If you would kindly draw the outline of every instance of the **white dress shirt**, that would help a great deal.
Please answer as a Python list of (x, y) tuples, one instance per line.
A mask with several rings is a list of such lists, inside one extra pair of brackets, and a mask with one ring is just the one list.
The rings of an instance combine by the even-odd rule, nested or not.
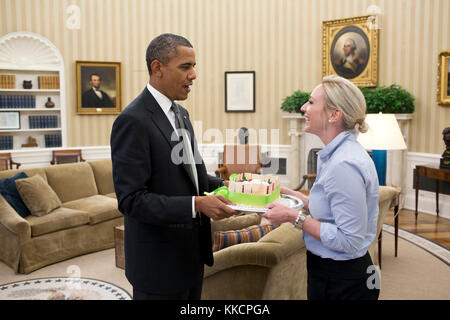
[(101, 90), (94, 87), (92, 87), (92, 88), (97, 96), (102, 100), (103, 98), (102, 92), (100, 91)]
[[(160, 92), (153, 87), (148, 82), (147, 87), (147, 88), (159, 105), (164, 113), (167, 117), (173, 128), (175, 133), (177, 133), (176, 127), (175, 124), (175, 114), (172, 110), (171, 108), (172, 104), (172, 101)], [(195, 208), (195, 196), (193, 196), (192, 199), (192, 216), (195, 220), (197, 213), (196, 215)]]

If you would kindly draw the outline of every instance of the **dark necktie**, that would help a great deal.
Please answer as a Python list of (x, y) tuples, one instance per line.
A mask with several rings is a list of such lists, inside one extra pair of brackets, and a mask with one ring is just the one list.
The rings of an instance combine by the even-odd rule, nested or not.
[(195, 162), (191, 145), (184, 123), (180, 115), (179, 108), (176, 103), (172, 103), (171, 108), (175, 115), (175, 127), (181, 130), (177, 130), (177, 133), (180, 135), (181, 132), (181, 138), (183, 145), (183, 159), (186, 161), (183, 161), (187, 166), (189, 168), (189, 172), (191, 176), (191, 178), (195, 185), (198, 196), (199, 192), (197, 172)]

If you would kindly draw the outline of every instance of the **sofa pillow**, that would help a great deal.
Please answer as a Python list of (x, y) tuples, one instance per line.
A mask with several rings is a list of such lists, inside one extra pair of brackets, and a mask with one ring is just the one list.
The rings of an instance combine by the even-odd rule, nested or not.
[(241, 243), (254, 242), (258, 241), (261, 238), (275, 228), (272, 224), (261, 224), (255, 225), (239, 230), (225, 231), (218, 231), (214, 232), (213, 243), (213, 252), (217, 251), (226, 247)]
[(29, 177), (23, 172), (19, 172), (12, 176), (4, 179), (0, 179), (0, 193), (4, 198), (15, 210), (20, 216), (24, 218), (30, 214), (30, 212), (25, 204), (22, 199), (17, 189), (15, 182), (17, 179), (21, 179)]
[(19, 179), (15, 181), (18, 191), (23, 201), (27, 207), (30, 211), (32, 215), (40, 217), (49, 213), (55, 209), (61, 207), (61, 201), (53, 190), (48, 184), (42, 177), (38, 175), (31, 176), (33, 177), (23, 179)]

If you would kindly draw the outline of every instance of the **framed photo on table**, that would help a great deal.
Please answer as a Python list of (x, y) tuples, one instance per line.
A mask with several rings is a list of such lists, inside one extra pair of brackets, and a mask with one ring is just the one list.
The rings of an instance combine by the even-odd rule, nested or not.
[(437, 94), (438, 104), (448, 106), (450, 106), (450, 51), (444, 51), (439, 54), (438, 78), (437, 90)]
[(84, 61), (76, 61), (76, 80), (77, 108), (77, 114), (119, 114), (121, 110), (121, 62), (106, 62)]
[(363, 16), (357, 17), (327, 21), (323, 21), (322, 40), (322, 76), (334, 74), (348, 79), (358, 86), (365, 86), (370, 87), (378, 85), (378, 62), (379, 34), (377, 26), (373, 24), (373, 16)]
[(255, 112), (255, 71), (227, 71), (225, 74), (225, 112)]
[(15, 111), (11, 111), (5, 112), (1, 111), (3, 112), (0, 112), (0, 130), (11, 130), (20, 129), (20, 113)]

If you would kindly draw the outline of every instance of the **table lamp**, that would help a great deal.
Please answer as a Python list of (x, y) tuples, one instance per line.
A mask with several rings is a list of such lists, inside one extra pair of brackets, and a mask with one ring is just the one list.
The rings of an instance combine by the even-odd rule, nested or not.
[(405, 142), (396, 118), (394, 114), (385, 114), (381, 113), (375, 114), (367, 114), (365, 120), (369, 127), (368, 131), (365, 133), (360, 133), (357, 139), (366, 150), (372, 150), (372, 158), (375, 164), (379, 180), (379, 185), (386, 185), (386, 174), (387, 154), (387, 150), (402, 150), (407, 149)]

